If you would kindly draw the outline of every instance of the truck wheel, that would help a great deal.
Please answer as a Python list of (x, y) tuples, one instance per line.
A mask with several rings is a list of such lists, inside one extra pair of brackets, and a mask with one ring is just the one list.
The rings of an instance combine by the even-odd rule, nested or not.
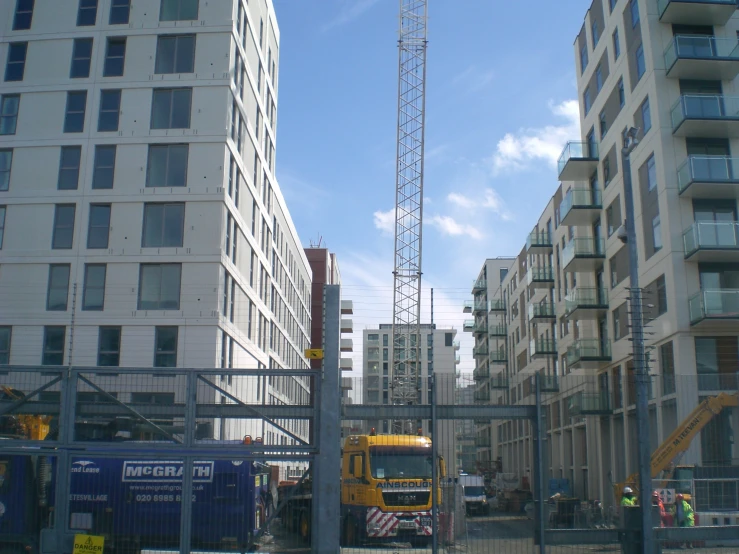
[(300, 514), (299, 525), (299, 533), (302, 540), (306, 543), (310, 541), (311, 535), (311, 523), (310, 514), (307, 509), (303, 509)]

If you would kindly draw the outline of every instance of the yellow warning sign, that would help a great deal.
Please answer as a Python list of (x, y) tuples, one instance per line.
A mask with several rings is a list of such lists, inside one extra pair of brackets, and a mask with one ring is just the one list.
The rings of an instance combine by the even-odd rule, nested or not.
[(102, 554), (104, 545), (104, 537), (84, 534), (75, 534), (73, 550), (73, 554)]
[(323, 350), (321, 349), (306, 349), (305, 352), (305, 357), (309, 359), (323, 359)]

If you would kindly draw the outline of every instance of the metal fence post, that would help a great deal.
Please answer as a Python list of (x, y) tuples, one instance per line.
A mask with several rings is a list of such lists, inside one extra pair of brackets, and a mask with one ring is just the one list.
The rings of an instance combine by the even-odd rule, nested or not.
[(340, 533), (341, 523), (340, 500), (341, 443), (340, 427), (341, 411), (340, 362), (340, 285), (325, 285), (323, 319), (324, 335), (322, 376), (315, 378), (322, 380), (321, 395), (318, 401), (319, 423), (316, 427), (316, 436), (319, 448), (319, 455), (314, 458), (313, 467), (312, 527), (311, 531), (312, 552), (316, 554), (340, 553)]
[(545, 497), (544, 490), (543, 453), (543, 433), (542, 416), (541, 393), (541, 375), (536, 373), (535, 384), (536, 415), (533, 423), (535, 427), (536, 445), (536, 449), (534, 457), (534, 480), (536, 515), (536, 526), (539, 542), (539, 554), (545, 554), (546, 550), (545, 537), (544, 506)]
[[(191, 548), (192, 516), (193, 464), (193, 458), (187, 456), (183, 461), (183, 471), (180, 530), (180, 554), (188, 554)], [(197, 386), (197, 375), (193, 372), (187, 372), (184, 429), (183, 443), (189, 448), (193, 446), (196, 414)]]
[(432, 446), (432, 489), (431, 493), (432, 497), (432, 550), (433, 554), (438, 554), (438, 532), (439, 528), (437, 519), (438, 515), (438, 507), (437, 488), (441, 486), (439, 480), (440, 476), (437, 469), (438, 465), (438, 442), (440, 439), (440, 433), (437, 433), (437, 420), (436, 407), (437, 403), (436, 394), (436, 376), (432, 374), (429, 378), (429, 384), (431, 391), (431, 414)]
[(70, 447), (74, 437), (74, 433), (76, 413), (76, 401), (77, 373), (69, 366), (62, 375), (60, 401), (60, 410), (58, 440), (62, 446), (56, 456), (56, 483), (55, 490), (54, 523), (56, 534), (56, 552), (65, 552), (65, 539), (68, 531), (69, 513), (70, 468), (71, 466)]

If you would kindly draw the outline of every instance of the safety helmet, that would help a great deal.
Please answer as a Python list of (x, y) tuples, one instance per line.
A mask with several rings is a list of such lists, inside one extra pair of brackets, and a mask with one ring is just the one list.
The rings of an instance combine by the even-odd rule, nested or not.
[(623, 489), (623, 494), (632, 494), (633, 492), (632, 488), (627, 486)]
[(660, 495), (658, 491), (653, 491), (652, 496), (654, 498), (660, 498)]
[(684, 496), (683, 494), (679, 494), (676, 496), (677, 500), (684, 500)]

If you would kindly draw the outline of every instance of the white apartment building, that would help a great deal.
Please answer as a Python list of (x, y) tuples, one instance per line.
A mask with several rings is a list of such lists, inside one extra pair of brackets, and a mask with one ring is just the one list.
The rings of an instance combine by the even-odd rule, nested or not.
[[(456, 388), (459, 342), (455, 341), (456, 329), (438, 329), (435, 324), (420, 324), (420, 365), (419, 404), (431, 404), (433, 399), (429, 387), (429, 378), (432, 374), (436, 376), (437, 382), (435, 401), (439, 404), (454, 404), (456, 397)], [(393, 341), (391, 324), (380, 324), (378, 329), (364, 329), (363, 334), (363, 366), (362, 395), (364, 404), (392, 404), (392, 394), (390, 387), (391, 346)], [(439, 452), (447, 462), (450, 475), (456, 464), (456, 429), (454, 420), (443, 420), (439, 422), (438, 443)], [(367, 430), (374, 427), (377, 433), (392, 433), (392, 420), (367, 420)], [(425, 435), (429, 436), (429, 421), (422, 421), (420, 427)]]
[[(309, 347), (311, 271), (274, 174), (279, 53), (279, 31), (271, 0), (0, 0), (0, 58), (5, 64), (0, 99), (0, 365), (243, 368), (307, 368), (303, 350)], [(284, 377), (251, 383), (229, 378), (225, 385), (245, 400), (273, 403), (307, 402), (309, 388), (305, 380)], [(159, 384), (153, 401), (151, 387), (140, 381), (135, 390), (119, 384), (119, 400), (172, 402), (185, 388)], [(225, 438), (241, 438), (243, 432), (261, 436), (261, 422), (254, 428), (219, 426)], [(264, 443), (285, 443), (286, 437), (266, 427)], [(305, 435), (306, 429), (296, 425), (293, 430)]]
[[(594, 0), (574, 45), (583, 140), (567, 144), (558, 163), (560, 185), (543, 212), (501, 289), (508, 325), (508, 363), (499, 371), (500, 388), (494, 378), (480, 386), (492, 392), (491, 401), (531, 402), (533, 372), (554, 375), (544, 396), (547, 419), (546, 469), (549, 478), (569, 478), (576, 497), (612, 500), (611, 482), (618, 482), (636, 470), (635, 385), (629, 322), (629, 252), (616, 233), (625, 218), (623, 191), (622, 134), (628, 127), (640, 127), (639, 144), (631, 154), (640, 285), (644, 291), (650, 376), (649, 404), (651, 445), (654, 450), (704, 398), (739, 390), (738, 245), (737, 194), (739, 183), (735, 150), (739, 150), (739, 121), (736, 117), (739, 64), (736, 3), (729, 0)], [(736, 436), (739, 410), (725, 408), (697, 437), (680, 463), (717, 467), (739, 465)], [(531, 430), (522, 422), (493, 422), (491, 456), (501, 456), (504, 468), (530, 468)]]

